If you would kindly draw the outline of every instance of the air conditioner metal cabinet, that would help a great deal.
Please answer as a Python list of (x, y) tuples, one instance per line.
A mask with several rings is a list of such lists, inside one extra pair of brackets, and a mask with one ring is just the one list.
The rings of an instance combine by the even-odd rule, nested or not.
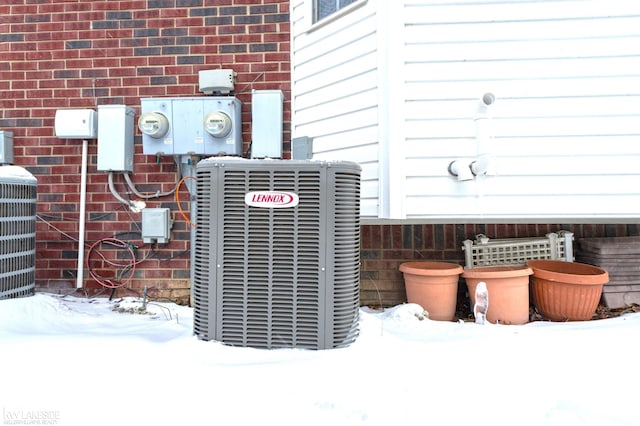
[[(203, 160), (197, 166), (196, 181), (197, 221), (194, 249), (194, 333), (202, 340), (216, 340), (230, 345), (263, 348), (295, 347), (313, 349), (326, 349), (346, 346), (354, 341), (358, 333), (360, 248), (360, 167), (356, 163), (284, 160), (245, 160), (226, 157)], [(266, 199), (287, 204), (267, 207), (252, 202)], [(287, 203), (297, 197), (297, 203)]]
[(37, 179), (25, 169), (18, 166), (1, 166), (0, 171), (0, 300), (34, 295), (35, 288), (36, 225)]

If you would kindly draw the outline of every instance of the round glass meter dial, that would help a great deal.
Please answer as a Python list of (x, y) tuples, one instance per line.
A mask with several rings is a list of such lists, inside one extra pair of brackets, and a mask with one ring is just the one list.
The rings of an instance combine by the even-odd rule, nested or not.
[(138, 127), (143, 134), (153, 138), (162, 138), (168, 132), (169, 126), (169, 122), (167, 118), (164, 114), (157, 112), (150, 112), (141, 115), (138, 121)]
[(225, 113), (220, 111), (216, 111), (210, 113), (205, 117), (204, 124), (206, 131), (212, 136), (220, 138), (227, 136), (230, 132), (232, 127), (232, 122), (230, 117)]

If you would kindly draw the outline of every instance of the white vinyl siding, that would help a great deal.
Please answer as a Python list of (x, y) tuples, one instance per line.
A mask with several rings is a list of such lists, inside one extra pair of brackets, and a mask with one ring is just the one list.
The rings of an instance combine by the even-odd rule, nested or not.
[(304, 15), (309, 12), (310, 0), (292, 2), (292, 18), (295, 23), (293, 29), (294, 59), (293, 79), (296, 93), (294, 98), (295, 136), (311, 136), (313, 140), (313, 158), (317, 160), (346, 160), (357, 161), (362, 167), (361, 209), (364, 216), (378, 217), (379, 174), (378, 165), (379, 149), (378, 138), (378, 90), (377, 31), (375, 17), (370, 8), (362, 7), (356, 8), (327, 25), (308, 30), (311, 22)]
[[(318, 44), (294, 42), (294, 136), (313, 136), (315, 158), (326, 159), (328, 155), (352, 154), (367, 167), (367, 189), (364, 217), (419, 220), (445, 223), (504, 221), (637, 221), (640, 217), (640, 2), (620, 0), (479, 1), (423, 0), (369, 1), (366, 7), (344, 16), (317, 31), (303, 32), (305, 40), (319, 35)], [(352, 107), (336, 107), (341, 98), (326, 99), (311, 93), (322, 88), (319, 80), (304, 80), (309, 74), (326, 75), (339, 64), (324, 56), (333, 49), (319, 39), (340, 40), (342, 58), (350, 57), (354, 62), (332, 74), (337, 88), (356, 87), (359, 94), (345, 92), (344, 100), (353, 99)], [(461, 160), (467, 164), (483, 153), (491, 155), (491, 174), (471, 181), (459, 181), (447, 172), (450, 161)], [(479, 146), (475, 137), (474, 117), (479, 99), (485, 93), (494, 93), (497, 102), (491, 106), (491, 138)], [(333, 109), (346, 117), (335, 119), (337, 132), (321, 132), (308, 116)], [(381, 33), (390, 33), (397, 40), (387, 47)], [(368, 139), (355, 138), (360, 127), (369, 129)], [(375, 98), (393, 105), (377, 105), (379, 123), (375, 124)], [(317, 57), (323, 66), (305, 61), (305, 57)], [(384, 81), (395, 87), (385, 95)], [(377, 50), (369, 44), (378, 41)]]

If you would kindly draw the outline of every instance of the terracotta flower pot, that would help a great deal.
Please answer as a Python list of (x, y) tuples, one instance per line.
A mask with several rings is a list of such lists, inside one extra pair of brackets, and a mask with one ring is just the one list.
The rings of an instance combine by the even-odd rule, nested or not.
[(526, 324), (529, 320), (529, 276), (533, 273), (530, 268), (522, 266), (489, 266), (466, 269), (462, 275), (465, 279), (469, 292), (472, 309), (475, 304), (475, 294), (478, 283), (485, 281), (488, 293), (488, 307), (485, 318), (491, 323), (508, 324)]
[(581, 321), (590, 320), (594, 315), (601, 297), (603, 286), (609, 281), (608, 272), (595, 266), (574, 262), (569, 262), (554, 260), (532, 260), (527, 262), (527, 266), (533, 268), (532, 287), (534, 301), (537, 311), (546, 318), (555, 321)]
[(399, 267), (404, 277), (408, 303), (417, 303), (428, 312), (430, 320), (454, 321), (457, 299), (458, 280), (463, 268), (459, 265), (453, 263), (432, 261), (403, 262)]

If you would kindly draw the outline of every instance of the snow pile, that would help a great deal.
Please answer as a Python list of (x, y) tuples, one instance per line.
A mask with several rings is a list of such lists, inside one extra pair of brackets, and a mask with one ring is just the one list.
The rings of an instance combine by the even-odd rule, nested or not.
[(361, 309), (361, 336), (349, 348), (320, 351), (290, 349), (268, 350), (229, 347), (216, 342), (199, 341), (192, 334), (193, 309), (187, 307), (129, 299), (112, 301), (37, 294), (33, 297), (0, 301), (0, 350), (2, 366), (0, 393), (4, 424), (112, 425), (116, 424), (173, 425), (225, 424), (230, 425), (558, 425), (638, 425), (633, 377), (636, 358), (633, 341), (640, 332), (640, 313), (606, 320), (574, 323), (532, 323), (521, 327), (430, 321), (418, 305), (401, 305), (383, 312)]
[(7, 181), (11, 180), (20, 183), (27, 182), (31, 183), (36, 182), (36, 178), (28, 171), (24, 168), (19, 166), (11, 165), (0, 165), (0, 179), (3, 181)]

